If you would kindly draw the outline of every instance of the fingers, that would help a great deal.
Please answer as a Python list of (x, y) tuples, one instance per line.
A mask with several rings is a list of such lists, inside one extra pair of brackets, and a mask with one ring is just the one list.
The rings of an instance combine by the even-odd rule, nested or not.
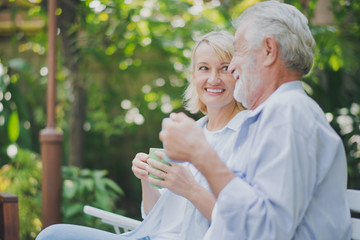
[(165, 138), (165, 133), (162, 129), (159, 133), (159, 137), (160, 141), (164, 142)]
[[(147, 161), (148, 165), (149, 165), (158, 169), (165, 172), (169, 172), (170, 170), (170, 166), (163, 163), (159, 161), (149, 158)], [(162, 153), (161, 153), (162, 155), (164, 154)]]
[[(136, 177), (140, 178), (144, 179), (143, 178), (148, 176), (148, 171), (143, 169), (138, 168), (134, 166), (131, 167), (133, 168), (131, 168), (133, 172)], [(146, 167), (145, 168), (146, 170)]]
[(142, 169), (146, 169), (147, 165), (148, 166), (147, 162), (146, 162), (148, 158), (144, 160), (141, 160), (137, 158), (135, 158), (132, 162), (133, 167), (136, 167)]
[(166, 173), (163, 171), (157, 169), (150, 166), (148, 166), (147, 169), (148, 172), (160, 178), (164, 179), (166, 177)]
[(162, 186), (160, 187), (165, 187), (165, 188), (167, 187), (164, 181), (165, 180), (158, 179), (151, 177), (149, 177), (147, 181), (150, 183), (154, 184), (155, 185)]
[(162, 120), (162, 129), (159, 134), (159, 139), (164, 142), (164, 141), (166, 138), (166, 131), (169, 127), (175, 123), (176, 119), (178, 119), (177, 115), (181, 113), (171, 113), (169, 117)]
[(155, 150), (154, 155), (162, 159), (164, 159), (164, 154), (165, 156), (164, 152), (160, 151), (156, 151)]
[(148, 171), (146, 169), (148, 165), (146, 161), (149, 158), (147, 154), (143, 153), (137, 153), (135, 157), (132, 162), (132, 168), (131, 168), (135, 176), (141, 179), (145, 179), (148, 175)]
[(189, 118), (185, 113), (181, 112), (177, 113), (171, 113), (169, 116), (169, 118), (175, 121), (179, 121)]
[(139, 152), (141, 153), (137, 153), (134, 160), (137, 159), (143, 162), (147, 162), (146, 161), (149, 157), (149, 155), (145, 153)]
[[(171, 190), (171, 186), (173, 185), (174, 181), (174, 177), (172, 171), (170, 172), (166, 172), (160, 169), (155, 168), (152, 163), (155, 163), (155, 165), (160, 166), (162, 166), (170, 170), (176, 165), (168, 166), (162, 163), (158, 164), (157, 164), (154, 162), (160, 163), (155, 160), (149, 159), (149, 165), (147, 169), (148, 173), (149, 171), (149, 177), (148, 175), (147, 181), (153, 184), (161, 186), (167, 188)], [(150, 163), (151, 161), (151, 165)]]
[(164, 118), (162, 122), (162, 124), (168, 124), (172, 121), (177, 122), (179, 122), (186, 119), (190, 119), (189, 118), (185, 113), (181, 112), (177, 113), (171, 113), (168, 118)]
[(184, 124), (188, 124), (196, 121), (189, 117), (184, 113), (180, 112), (181, 113), (171, 113), (169, 117), (170, 118), (164, 118), (162, 122), (162, 131), (160, 132), (163, 132), (167, 130), (172, 128), (176, 128), (176, 126), (180, 126)]
[[(171, 170), (168, 172), (164, 172), (158, 169), (155, 169), (149, 166), (148, 170), (150, 174), (148, 178), (148, 182), (164, 187), (177, 194), (181, 196), (185, 196), (190, 189), (197, 184), (190, 170), (186, 167), (182, 166), (179, 164), (172, 164), (172, 167), (166, 166)], [(149, 158), (149, 165), (151, 161)]]

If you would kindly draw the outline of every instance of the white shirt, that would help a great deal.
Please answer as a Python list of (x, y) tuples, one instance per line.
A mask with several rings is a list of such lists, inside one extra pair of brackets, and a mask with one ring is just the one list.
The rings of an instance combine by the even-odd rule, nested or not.
[[(139, 238), (148, 236), (152, 239), (160, 240), (183, 239), (193, 240), (202, 239), (210, 225), (209, 221), (196, 209), (192, 203), (185, 198), (174, 193), (166, 189), (161, 189), (161, 196), (148, 215), (146, 216), (142, 207), (142, 213), (144, 220), (138, 228), (126, 235), (133, 238)], [(249, 111), (241, 111), (221, 130), (212, 132), (212, 131), (205, 130), (208, 117), (206, 116), (198, 120), (197, 124), (204, 129), (208, 141), (220, 157), (222, 159), (229, 160), (231, 154), (242, 123)], [(196, 181), (205, 188), (211, 191), (209, 186), (204, 176), (190, 163), (181, 163), (188, 166), (193, 174)]]
[(227, 163), (228, 167), (238, 176), (230, 181), (220, 193), (212, 214), (212, 224), (204, 239), (209, 240), (227, 239), (272, 240), (343, 240), (350, 239), (351, 231), (349, 208), (345, 199), (347, 180), (346, 158), (342, 141), (326, 120), (323, 112), (320, 108), (304, 91), (300, 81), (293, 81), (282, 85), (262, 104), (250, 113), (242, 126), (231, 158)]

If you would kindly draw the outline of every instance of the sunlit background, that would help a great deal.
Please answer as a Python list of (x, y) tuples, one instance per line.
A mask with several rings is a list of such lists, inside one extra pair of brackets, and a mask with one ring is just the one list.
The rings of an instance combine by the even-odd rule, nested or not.
[[(83, 214), (82, 207), (86, 204), (139, 219), (141, 195), (140, 182), (131, 172), (131, 161), (137, 152), (147, 152), (150, 147), (162, 147), (158, 137), (161, 120), (171, 112), (184, 111), (182, 98), (187, 82), (189, 60), (193, 43), (201, 35), (215, 29), (225, 29), (234, 33), (231, 23), (244, 9), (257, 1), (253, 0), (91, 0), (59, 0), (56, 13), (58, 21), (57, 40), (57, 67), (56, 71), (57, 91), (56, 119), (58, 128), (64, 132), (63, 153), (63, 178), (62, 221), (111, 230), (94, 219)], [(21, 239), (33, 239), (41, 228), (41, 170), (39, 132), (46, 126), (46, 90), (48, 73), (47, 58), (48, 49), (47, 34), (47, 1), (35, 0), (2, 0), (0, 4), (0, 190), (17, 194), (19, 198)], [(317, 42), (314, 67), (309, 75), (304, 78), (304, 88), (321, 106), (326, 113), (326, 118), (343, 139), (348, 158), (349, 187), (360, 188), (359, 162), (360, 156), (360, 80), (360, 26), (360, 2), (353, 0), (286, 0), (299, 9), (309, 18), (312, 32)], [(190, 115), (196, 119), (202, 115)]]

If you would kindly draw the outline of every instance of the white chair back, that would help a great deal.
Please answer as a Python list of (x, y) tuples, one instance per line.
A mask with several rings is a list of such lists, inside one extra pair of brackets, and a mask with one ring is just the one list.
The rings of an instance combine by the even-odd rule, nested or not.
[[(113, 226), (116, 234), (119, 234), (123, 232), (128, 232), (135, 229), (136, 227), (140, 225), (141, 222), (137, 220), (120, 215), (116, 214), (106, 211), (93, 207), (86, 205), (85, 204), (83, 211), (87, 214), (96, 217), (100, 218), (102, 222)], [(120, 230), (122, 229), (123, 231)]]
[[(350, 207), (351, 212), (360, 214), (360, 190), (351, 189), (347, 189), (347, 197), (348, 203)], [(352, 220), (352, 231), (353, 229), (352, 235), (352, 239), (356, 240), (360, 240), (360, 219), (358, 218), (352, 217), (351, 222)]]

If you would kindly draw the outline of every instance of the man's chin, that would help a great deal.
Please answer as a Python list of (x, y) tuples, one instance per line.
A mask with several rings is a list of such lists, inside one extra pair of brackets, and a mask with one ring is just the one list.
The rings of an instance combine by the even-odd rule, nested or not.
[[(242, 104), (244, 108), (249, 109), (249, 104), (248, 104), (244, 101), (242, 101), (241, 104)], [(240, 102), (240, 101), (239, 100), (239, 102)]]
[(247, 102), (244, 100), (245, 99), (240, 96), (234, 96), (234, 97), (236, 101), (241, 103), (245, 108), (248, 108), (248, 105)]

